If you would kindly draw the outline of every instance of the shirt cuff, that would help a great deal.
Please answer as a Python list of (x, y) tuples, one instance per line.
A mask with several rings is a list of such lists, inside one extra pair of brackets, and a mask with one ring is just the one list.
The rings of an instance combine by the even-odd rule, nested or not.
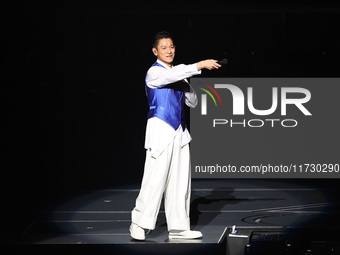
[(196, 63), (189, 65), (190, 67), (190, 71), (194, 73), (195, 74), (201, 74), (201, 70), (198, 71), (197, 68), (197, 63)]

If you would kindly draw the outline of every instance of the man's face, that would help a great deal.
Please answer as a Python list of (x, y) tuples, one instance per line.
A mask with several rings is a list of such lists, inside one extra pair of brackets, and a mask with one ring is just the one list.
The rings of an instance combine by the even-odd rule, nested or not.
[(175, 56), (175, 47), (173, 43), (172, 39), (168, 38), (163, 38), (165, 39), (160, 39), (158, 43), (157, 48), (152, 48), (152, 50), (155, 56), (157, 56), (158, 59), (165, 63), (169, 66), (171, 66)]

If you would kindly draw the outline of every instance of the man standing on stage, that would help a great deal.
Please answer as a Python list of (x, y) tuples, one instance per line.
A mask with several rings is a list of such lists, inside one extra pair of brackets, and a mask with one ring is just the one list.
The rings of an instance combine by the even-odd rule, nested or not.
[(186, 127), (184, 114), (185, 104), (192, 108), (197, 106), (197, 97), (195, 93), (190, 91), (190, 86), (186, 79), (194, 75), (200, 74), (202, 69), (217, 69), (222, 66), (215, 60), (206, 60), (190, 65), (179, 64), (173, 67), (173, 62), (175, 55), (175, 46), (170, 33), (165, 31), (155, 34), (152, 51), (158, 60), (148, 70), (145, 80), (149, 109), (145, 140), (146, 156), (144, 172), (141, 188), (135, 207), (132, 212), (132, 223), (130, 227), (131, 237), (138, 240), (145, 240), (146, 230), (154, 230), (163, 195), (164, 193), (164, 201), (167, 224), (170, 239), (193, 239), (202, 237), (202, 232), (190, 230), (190, 221), (189, 217), (191, 186), (191, 170), (189, 144), (191, 137)]

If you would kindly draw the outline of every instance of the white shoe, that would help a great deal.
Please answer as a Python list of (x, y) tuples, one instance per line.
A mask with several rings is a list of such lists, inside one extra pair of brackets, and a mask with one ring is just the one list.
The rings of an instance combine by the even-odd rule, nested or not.
[(130, 234), (132, 238), (138, 240), (142, 241), (145, 240), (146, 236), (145, 234), (145, 230), (137, 225), (138, 224), (131, 223), (130, 227), (129, 231), (130, 229)]
[(169, 234), (169, 239), (194, 239), (201, 238), (203, 236), (201, 232), (199, 231), (185, 230), (187, 231), (170, 231)]

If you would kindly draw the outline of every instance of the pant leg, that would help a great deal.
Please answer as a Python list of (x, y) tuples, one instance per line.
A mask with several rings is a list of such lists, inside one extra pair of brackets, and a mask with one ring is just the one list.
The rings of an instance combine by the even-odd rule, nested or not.
[(190, 220), (189, 216), (190, 208), (191, 184), (191, 167), (190, 158), (189, 143), (181, 148), (179, 139), (174, 141), (174, 147), (172, 160), (170, 165), (169, 174), (166, 186), (165, 193), (165, 209), (167, 221), (168, 229), (169, 231), (174, 230), (190, 230)]
[(140, 192), (137, 198), (135, 207), (132, 212), (132, 222), (138, 225), (143, 228), (153, 230), (155, 227), (164, 191), (168, 175), (170, 162), (171, 162), (173, 142), (171, 142), (168, 146), (157, 158), (151, 157), (151, 153), (147, 151), (143, 177), (141, 188)]

